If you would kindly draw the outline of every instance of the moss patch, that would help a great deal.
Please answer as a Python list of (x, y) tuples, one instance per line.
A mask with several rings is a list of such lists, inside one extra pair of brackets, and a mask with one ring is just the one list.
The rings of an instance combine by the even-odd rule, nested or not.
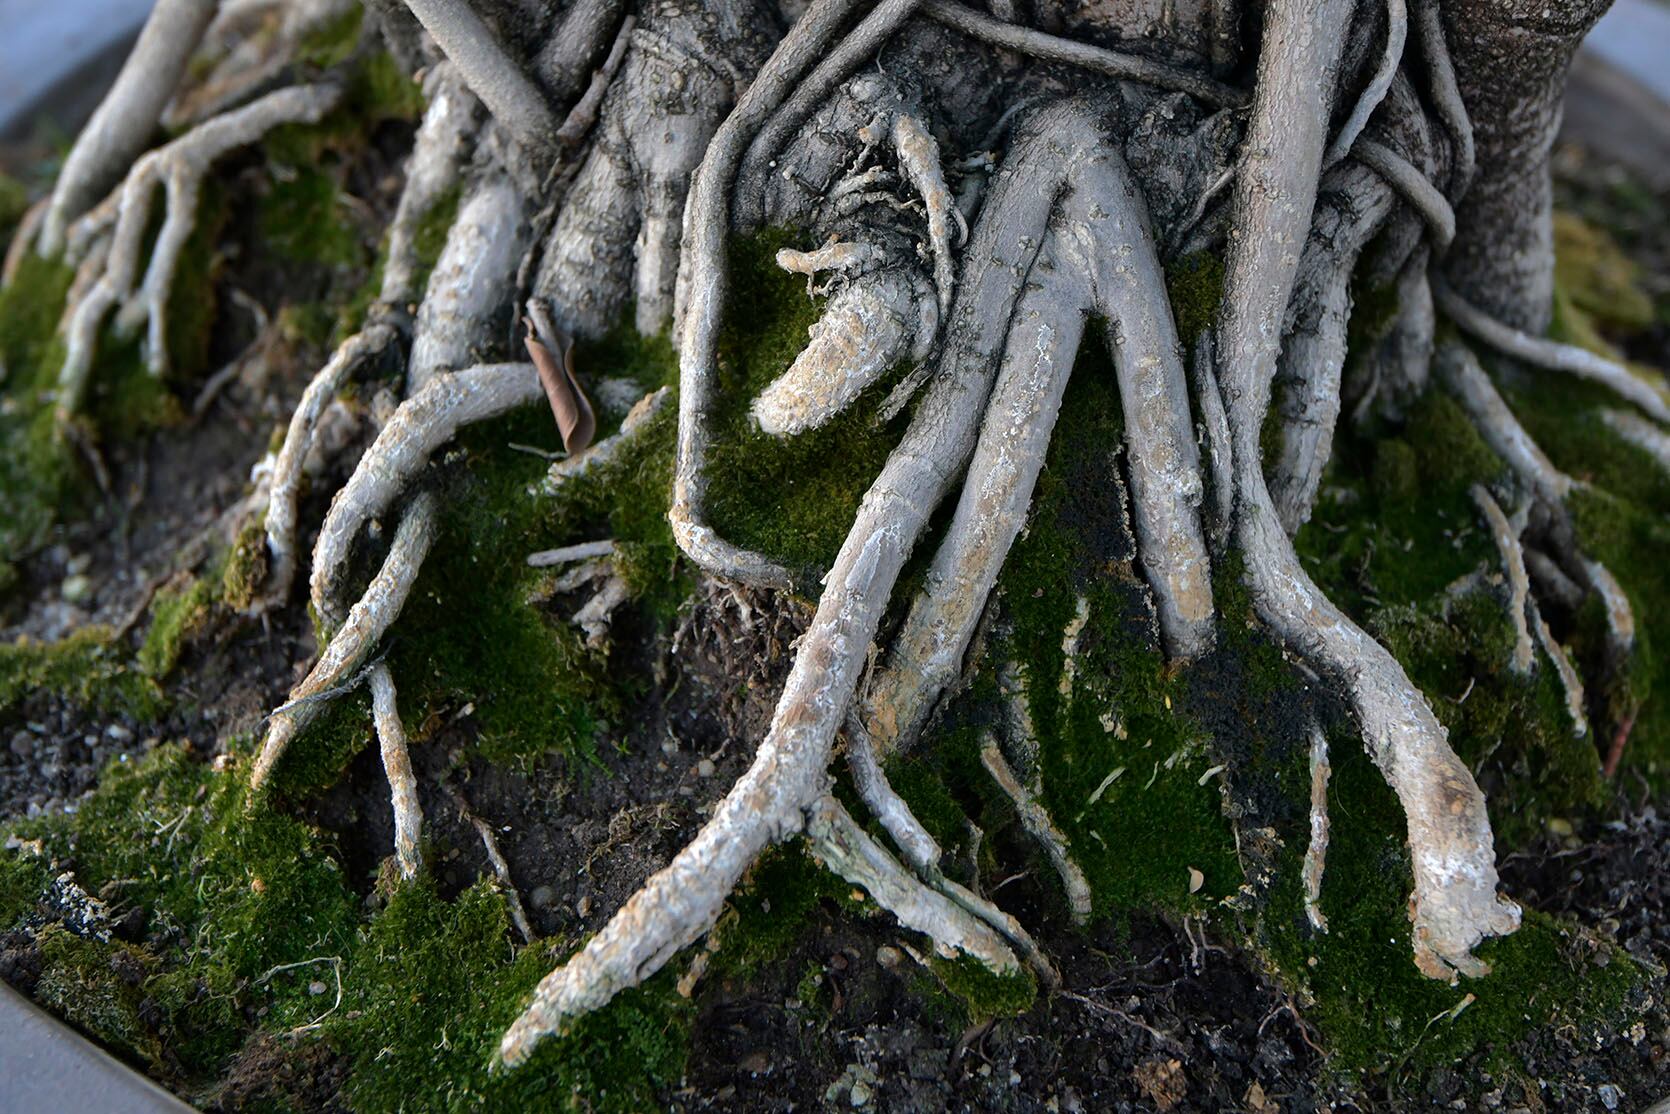
[(152, 679), (131, 670), (124, 653), (112, 644), (108, 628), (87, 626), (56, 643), (43, 643), (25, 638), (0, 646), (0, 715), (16, 708), (25, 696), (38, 693), (52, 693), (105, 712), (123, 711), (141, 720), (153, 719), (162, 709), (162, 694)]

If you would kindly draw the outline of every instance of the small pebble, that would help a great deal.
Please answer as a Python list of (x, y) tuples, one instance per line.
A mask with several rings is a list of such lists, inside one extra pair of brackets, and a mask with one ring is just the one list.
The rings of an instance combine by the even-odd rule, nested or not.
[(313, 996), (319, 996), (327, 992), (327, 987), (324, 982), (315, 980), (309, 983), (308, 988), (308, 993)]
[(85, 603), (91, 598), (93, 593), (91, 580), (86, 575), (77, 574), (66, 577), (61, 584), (60, 591), (61, 596), (67, 603), (78, 605)]
[(904, 957), (900, 950), (890, 945), (881, 945), (876, 952), (876, 962), (885, 969), (894, 971), (902, 962)]
[(579, 898), (576, 904), (576, 910), (579, 916), (586, 917), (590, 915), (593, 905), (592, 899), (587, 895)]
[(529, 904), (536, 909), (544, 910), (550, 908), (555, 902), (555, 891), (548, 885), (540, 885), (529, 894)]
[(711, 778), (716, 772), (716, 765), (712, 760), (704, 758), (696, 764), (696, 771), (699, 777), (704, 778)]

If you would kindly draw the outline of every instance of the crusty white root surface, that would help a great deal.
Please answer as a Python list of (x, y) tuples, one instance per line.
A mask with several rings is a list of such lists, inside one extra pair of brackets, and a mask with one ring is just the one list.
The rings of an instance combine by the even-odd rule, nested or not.
[(396, 690), (387, 664), (379, 661), (368, 670), (367, 679), (372, 696), (374, 722), (386, 775), (390, 786), (394, 817), (396, 858), (402, 879), (414, 879), (422, 867), (421, 849), (422, 814), (405, 731), (398, 712)]
[(475, 367), (462, 372), (436, 375), (422, 391), (402, 404), (368, 450), (346, 485), (335, 496), (314, 548), (310, 593), (314, 608), (327, 627), (335, 625), (342, 612), (337, 586), (355, 539), (366, 524), (382, 515), (439, 447), (449, 441), (463, 426), (497, 417), (544, 397), (531, 364), (511, 363)]
[(1448, 746), (1444, 729), (1396, 660), (1329, 601), (1304, 572), (1264, 482), (1259, 438), (1280, 347), (1280, 326), (1299, 262), (1292, 247), (1308, 228), (1319, 175), (1329, 106), (1320, 92), (1337, 61), (1351, 7), (1342, 0), (1313, 4), (1279, 0), (1268, 8), (1253, 115), (1235, 201), (1240, 234), (1230, 245), (1219, 355), (1220, 379), (1233, 434), (1238, 490), (1238, 531), (1254, 606), (1279, 637), (1329, 675), (1343, 679), (1369, 750), (1405, 808), (1415, 880), (1412, 910), (1416, 964), (1433, 978), (1483, 974), (1488, 968), (1470, 954), (1481, 938), (1512, 932), (1519, 924), (1519, 908), (1498, 896), (1493, 840), (1482, 795), (1467, 768)]
[(433, 495), (419, 492), (407, 505), (384, 562), (361, 598), (353, 606), (308, 676), (292, 690), (288, 701), (271, 715), (267, 732), (251, 774), (252, 794), (261, 791), (290, 741), (321, 710), (322, 702), (343, 686), (352, 683), (402, 609), (437, 533), (437, 509)]
[[(102, 238), (98, 232), (114, 218), (108, 255), (100, 278), (69, 313), (65, 334), (66, 354), (59, 376), (57, 406), (65, 419), (79, 408), (94, 361), (99, 334), (110, 311), (118, 309), (118, 325), (126, 331), (148, 323), (147, 362), (152, 374), (164, 375), (169, 365), (166, 341), (167, 306), (177, 265), (195, 223), (202, 180), (214, 162), (230, 152), (254, 142), (280, 124), (318, 122), (340, 98), (340, 90), (327, 84), (286, 88), (205, 123), (136, 161), (115, 198), (83, 219), (95, 226), (82, 235), (90, 243)], [(160, 186), (167, 193), (166, 218), (146, 264), (144, 254), (153, 196)]]

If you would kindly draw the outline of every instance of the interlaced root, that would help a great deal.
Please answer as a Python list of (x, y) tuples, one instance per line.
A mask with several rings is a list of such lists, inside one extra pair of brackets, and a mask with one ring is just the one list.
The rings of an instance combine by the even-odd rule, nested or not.
[[(202, 124), (178, 139), (138, 159), (118, 193), (84, 219), (74, 238), (89, 242), (109, 237), (108, 255), (101, 264), (102, 276), (68, 313), (65, 360), (59, 375), (58, 410), (64, 420), (78, 410), (93, 363), (98, 337), (107, 315), (118, 306), (117, 326), (127, 332), (148, 321), (147, 365), (159, 377), (168, 371), (167, 306), (176, 267), (195, 223), (202, 180), (212, 163), (233, 150), (251, 144), (280, 124), (317, 123), (340, 97), (340, 89), (328, 84), (284, 89)], [(143, 257), (153, 195), (159, 186), (166, 191), (167, 215), (146, 266)]]

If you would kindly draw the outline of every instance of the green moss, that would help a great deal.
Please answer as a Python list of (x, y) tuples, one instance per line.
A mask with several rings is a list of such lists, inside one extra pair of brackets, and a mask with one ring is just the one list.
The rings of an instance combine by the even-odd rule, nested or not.
[(517, 953), (509, 946), (504, 900), (490, 881), (480, 882), (451, 903), (441, 901), (425, 882), (401, 887), (363, 935), (344, 979), (349, 994), (325, 1038), (352, 1061), (345, 1094), (355, 1111), (514, 1111), (538, 1108), (568, 1111), (636, 1111), (654, 1106), (658, 1088), (674, 1085), (684, 1069), (691, 1009), (672, 989), (670, 971), (616, 997), (607, 1007), (576, 1022), (569, 1036), (544, 1041), (517, 1071), (491, 1074), (488, 1067), (499, 1036), (522, 1008), (539, 978), (563, 959), (567, 949), (534, 946)]
[(1517, 934), (1483, 943), (1477, 953), (1494, 967), (1488, 978), (1454, 987), (1426, 978), (1413, 966), (1407, 906), (1409, 870), (1402, 813), (1394, 795), (1353, 738), (1335, 739), (1329, 807), (1335, 819), (1320, 902), (1330, 931), (1313, 936), (1304, 925), (1299, 877), (1304, 838), (1299, 817), (1282, 835), (1289, 849), (1280, 864), (1266, 922), (1271, 955), (1283, 975), (1314, 1000), (1306, 1014), (1328, 1039), (1333, 1069), (1350, 1078), (1358, 1072), (1416, 1076), (1483, 1050), (1489, 1071), (1512, 1067), (1513, 1043), (1535, 1031), (1569, 1025), (1591, 1030), (1616, 1024), (1625, 1014), (1629, 992), (1644, 975), (1625, 954), (1552, 918), (1530, 911)]
[(126, 661), (126, 655), (111, 643), (109, 628), (91, 626), (81, 628), (57, 643), (43, 643), (22, 637), (10, 644), (0, 644), (0, 714), (15, 709), (26, 695), (49, 692), (105, 712), (124, 712), (141, 720), (151, 720), (161, 713), (163, 700), (161, 692), (150, 678), (131, 671)]
[(8, 562), (33, 546), (70, 496), (76, 467), (55, 426), (51, 396), (63, 351), (55, 330), (73, 273), (69, 267), (26, 252), (17, 278), (0, 291), (0, 366), (4, 366), (4, 405), (0, 407), (0, 442), (8, 447), (0, 456), (0, 490), (7, 494), (0, 502), (0, 563)]
[(21, 220), (29, 205), (28, 190), (20, 181), (0, 171), (0, 245), (9, 246), (10, 237), (14, 229)]
[(351, 58), (360, 43), (364, 12), (354, 5), (334, 18), (310, 30), (297, 45), (296, 58), (298, 63), (323, 70), (342, 64)]
[(166, 585), (158, 590), (151, 604), (151, 625), (136, 658), (140, 669), (150, 677), (161, 680), (172, 672), (187, 642), (199, 632), (209, 617), (211, 608), (217, 602), (219, 585), (216, 576), (202, 578), (190, 577), (182, 583)]
[(898, 370), (882, 378), (841, 415), (819, 429), (786, 440), (768, 436), (754, 428), (748, 409), (755, 395), (787, 369), (806, 343), (807, 330), (820, 314), (820, 305), (807, 295), (804, 280), (781, 271), (773, 262), (777, 248), (800, 242), (787, 233), (776, 230), (737, 242), (731, 256), (730, 312), (720, 339), (712, 445), (708, 466), (710, 523), (721, 535), (740, 546), (765, 553), (804, 573), (812, 585), (834, 558), (855, 517), (860, 499), (878, 474), (903, 425), (903, 416), (883, 428), (875, 422), (875, 410), (898, 376)]
[(241, 612), (249, 609), (258, 597), (265, 583), (268, 571), (265, 526), (259, 521), (251, 520), (242, 526), (226, 556), (218, 589), (219, 598), (232, 610)]
[(1575, 307), (1612, 328), (1625, 332), (1639, 331), (1652, 323), (1655, 315), (1652, 300), (1641, 287), (1641, 268), (1624, 253), (1606, 231), (1571, 212), (1557, 211), (1554, 215), (1555, 281)]
[(1017, 1016), (1026, 1012), (1037, 998), (1037, 983), (1032, 973), (1023, 967), (1010, 974), (998, 974), (970, 957), (960, 956), (952, 959), (930, 958), (931, 967), (948, 992), (959, 1000), (971, 1024), (993, 1019)]
[(111, 1047), (124, 1051), (143, 1062), (160, 1062), (160, 1046), (139, 1015), (146, 958), (132, 948), (79, 938), (60, 926), (49, 926), (37, 936), (43, 969), (33, 995), (42, 1006)]
[(0, 928), (14, 924), (34, 910), (50, 879), (44, 865), (36, 858), (21, 851), (0, 850)]
[(750, 870), (743, 885), (733, 894), (714, 931), (712, 969), (720, 975), (745, 980), (754, 977), (785, 958), (806, 933), (821, 902), (839, 900), (846, 891), (830, 872), (811, 859), (799, 842), (769, 849)]
[(263, 243), (279, 256), (295, 262), (345, 267), (363, 262), (361, 238), (357, 227), (349, 219), (335, 176), (323, 169), (303, 166), (275, 176), (258, 209), (258, 228)]
[(1225, 277), (1223, 260), (1209, 252), (1199, 252), (1168, 263), (1165, 268), (1167, 292), (1179, 338), (1191, 346), (1201, 332), (1215, 322), (1223, 298)]
[[(241, 772), (213, 772), (179, 746), (163, 746), (140, 760), (113, 764), (78, 811), (20, 824), (19, 835), (42, 840), (47, 856), (74, 855), (80, 885), (151, 911), (150, 939), (164, 942), (158, 952), (80, 939), (53, 928), (40, 933), (48, 964), (39, 993), (49, 1007), (127, 1051), (180, 1088), (212, 1080), (255, 1031), (282, 1033), (316, 1024), (315, 1036), (348, 1060), (346, 1099), (356, 1111), (638, 1110), (679, 1079), (687, 1046), (690, 1006), (672, 990), (670, 971), (577, 1023), (571, 1036), (545, 1041), (518, 1072), (492, 1074), (489, 1065), (498, 1036), (526, 1003), (534, 985), (574, 945), (513, 947), (502, 894), (486, 880), (447, 903), (423, 880), (394, 888), (385, 908), (369, 916), (347, 885), (334, 850), (318, 832), (263, 805), (247, 808)], [(45, 872), (8, 854), (0, 857), (0, 904), (9, 922), (32, 906), (30, 888), (47, 884)], [(152, 1013), (142, 1024), (137, 1004), (148, 997)], [(309, 992), (312, 982), (324, 983), (327, 994)], [(343, 999), (334, 1005), (338, 975)], [(244, 742), (233, 751), (248, 760)]]

